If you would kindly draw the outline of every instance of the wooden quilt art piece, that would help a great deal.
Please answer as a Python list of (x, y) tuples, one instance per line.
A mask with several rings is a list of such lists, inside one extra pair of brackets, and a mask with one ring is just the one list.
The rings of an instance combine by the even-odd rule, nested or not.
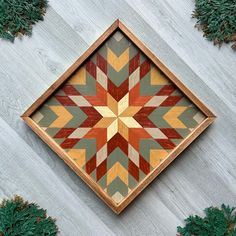
[(107, 30), (22, 116), (24, 120), (92, 189), (103, 200), (111, 207), (114, 212), (119, 213), (164, 169), (209, 125), (213, 122), (215, 115), (162, 64), (118, 19)]

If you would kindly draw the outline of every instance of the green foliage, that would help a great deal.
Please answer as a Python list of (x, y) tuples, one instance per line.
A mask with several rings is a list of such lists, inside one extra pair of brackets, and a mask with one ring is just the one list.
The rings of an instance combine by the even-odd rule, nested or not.
[(32, 31), (32, 25), (39, 20), (43, 20), (43, 16), (47, 5), (47, 0), (0, 0), (0, 37), (7, 40), (14, 41), (15, 37), (25, 35), (31, 35)]
[(15, 196), (13, 199), (7, 200), (3, 200), (0, 206), (0, 235), (9, 236), (53, 236), (57, 235), (58, 230), (54, 220), (51, 218), (46, 216), (46, 210), (39, 208), (39, 206), (34, 203), (29, 203), (25, 201), (19, 196)]
[(186, 223), (185, 227), (181, 227), (179, 226), (178, 225), (177, 230), (180, 235), (187, 236), (236, 236), (236, 217), (235, 208), (232, 208), (223, 204), (221, 208), (211, 207), (205, 209), (204, 211), (206, 215), (204, 218), (197, 216), (190, 216), (186, 219), (185, 220)]
[(227, 43), (230, 42), (234, 42), (232, 48), (236, 50), (236, 0), (196, 0), (195, 6), (195, 10), (192, 16), (198, 19), (196, 26), (203, 30), (205, 37), (209, 40), (220, 46), (223, 42)]

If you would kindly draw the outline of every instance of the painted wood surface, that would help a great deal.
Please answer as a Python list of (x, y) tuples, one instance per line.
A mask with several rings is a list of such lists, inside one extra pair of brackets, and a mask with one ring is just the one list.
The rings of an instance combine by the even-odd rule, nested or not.
[[(180, 0), (177, 4), (175, 0), (159, 1), (137, 1), (133, 0), (89, 1), (75, 0), (60, 2), (51, 0), (44, 22), (37, 24), (34, 28), (32, 37), (18, 40), (13, 44), (1, 40), (0, 49), (0, 117), (1, 149), (0, 162), (0, 198), (9, 197), (16, 193), (30, 200), (38, 202), (41, 206), (47, 208), (50, 215), (58, 219), (58, 225), (63, 235), (175, 235), (177, 225), (182, 224), (185, 217), (190, 214), (201, 213), (202, 209), (210, 205), (218, 205), (222, 203), (236, 205), (236, 171), (236, 86), (235, 77), (236, 73), (235, 54), (229, 47), (224, 46), (219, 50), (203, 38), (201, 33), (193, 27), (195, 22), (190, 16), (195, 4), (193, 0), (188, 1)], [(214, 124), (197, 140), (164, 172), (119, 216), (114, 215), (95, 195), (20, 119), (20, 115), (61, 74), (92, 44), (114, 20), (119, 17), (183, 82), (215, 112), (218, 118)]]

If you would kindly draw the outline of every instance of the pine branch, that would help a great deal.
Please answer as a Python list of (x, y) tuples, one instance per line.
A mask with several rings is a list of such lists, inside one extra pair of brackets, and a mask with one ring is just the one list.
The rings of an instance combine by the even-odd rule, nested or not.
[(236, 236), (236, 215), (235, 208), (233, 207), (226, 206), (222, 204), (221, 208), (213, 207), (206, 208), (204, 211), (206, 215), (204, 218), (200, 217), (196, 215), (194, 216), (190, 216), (186, 219), (185, 220), (186, 225), (183, 227), (178, 226), (177, 229), (179, 235), (186, 236)]
[(32, 25), (39, 21), (39, 20), (43, 20), (43, 15), (45, 14), (47, 5), (47, 0), (0, 0), (0, 38), (2, 38), (14, 42), (15, 37), (20, 37), (23, 35), (31, 35), (32, 31)]
[(58, 229), (56, 225), (55, 226), (55, 221), (51, 217), (47, 217), (46, 210), (40, 208), (37, 204), (33, 203), (29, 203), (18, 196), (16, 196), (12, 199), (8, 200), (3, 200), (0, 206), (0, 236), (4, 235), (5, 236), (17, 236), (21, 235), (28, 236), (36, 235), (45, 236), (53, 236), (57, 235)]
[(224, 43), (233, 42), (232, 48), (236, 51), (236, 0), (195, 0), (195, 10), (192, 16), (198, 19), (196, 27), (200, 29), (204, 32), (203, 36), (207, 38), (208, 40), (213, 41), (214, 44), (220, 46)]

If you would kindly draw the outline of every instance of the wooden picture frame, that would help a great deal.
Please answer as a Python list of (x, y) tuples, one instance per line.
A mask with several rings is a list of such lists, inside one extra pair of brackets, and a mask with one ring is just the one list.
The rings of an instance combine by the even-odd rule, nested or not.
[[(213, 122), (216, 117), (181, 81), (144, 45), (120, 20), (116, 20), (92, 45), (62, 76), (46, 90), (47, 91), (33, 103), (24, 113), (21, 117), (28, 125), (52, 150), (58, 154), (60, 158), (64, 160), (69, 167), (87, 183), (90, 187), (113, 211), (118, 214), (154, 179), (195, 139)], [(45, 101), (55, 93), (86, 60), (87, 60), (112, 34), (118, 30), (121, 32), (158, 68), (163, 72), (163, 73), (205, 116), (204, 120), (191, 132), (172, 150), (168, 154), (167, 158), (142, 179), (136, 187), (129, 192), (129, 193), (121, 202), (117, 203), (110, 197), (104, 191), (87, 173), (77, 166), (75, 162), (69, 157), (67, 152), (60, 147), (45, 131), (45, 130), (34, 121), (31, 116), (43, 105)]]

